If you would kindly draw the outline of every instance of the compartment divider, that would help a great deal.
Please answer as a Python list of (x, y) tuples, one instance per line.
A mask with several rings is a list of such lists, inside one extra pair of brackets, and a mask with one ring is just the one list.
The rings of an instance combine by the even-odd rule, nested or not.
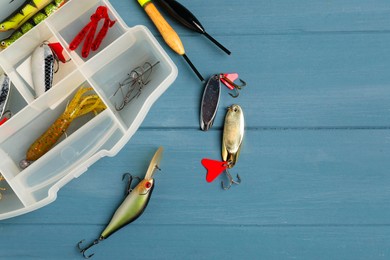
[[(98, 72), (103, 68), (107, 66), (107, 65), (118, 57), (123, 53), (123, 49), (117, 47), (121, 45), (120, 41), (121, 43), (122, 38), (129, 37), (126, 35), (130, 32), (126, 32), (115, 40), (106, 48), (104, 52), (100, 52), (98, 53), (93, 57), (81, 66), (80, 65), (80, 70), (86, 78), (91, 78), (91, 76)], [(127, 42), (129, 49), (135, 43), (135, 39), (131, 42)], [(102, 57), (106, 57), (104, 59), (104, 64), (95, 61), (100, 60), (102, 60)], [(109, 55), (106, 53), (110, 53)]]
[(26, 190), (21, 184), (17, 182), (18, 181), (14, 179), (9, 182), (8, 183), (10, 187), (11, 187), (13, 191), (25, 207), (26, 207), (35, 203), (36, 203), (36, 201), (31, 194), (31, 193)]
[[(0, 172), (4, 178), (8, 181), (11, 181), (19, 172), (18, 166), (16, 165), (3, 149), (0, 149), (0, 156), (1, 160), (0, 167)], [(7, 168), (9, 169), (5, 170), (6, 166), (8, 166)]]
[[(34, 200), (29, 194), (19, 183), (15, 181), (15, 176), (10, 174), (9, 170), (5, 170), (5, 165), (1, 163), (0, 168), (0, 172), (11, 189), (24, 206), (30, 205), (31, 204), (35, 202)], [(0, 149), (0, 158), (4, 158), (6, 155), (3, 150)], [(14, 165), (10, 166), (13, 167), (17, 167)]]
[(84, 62), (77, 54), (70, 50), (69, 49), (69, 44), (55, 28), (50, 22), (50, 21), (45, 20), (47, 21), (45, 21), (48, 27), (53, 34), (58, 40), (61, 45), (63, 46), (64, 50), (64, 51), (71, 60), (75, 63), (76, 67), (76, 69), (80, 70), (80, 66), (82, 66)]
[[(57, 156), (61, 156), (60, 153), (67, 150), (63, 148), (70, 147), (69, 143), (75, 143), (83, 134), (90, 132), (94, 124), (102, 123), (106, 118), (113, 119), (108, 115), (108, 111), (104, 111), (92, 119), (79, 128), (76, 132), (72, 134), (68, 137), (61, 141), (38, 160), (34, 162), (28, 167), (18, 174), (14, 179), (15, 182), (20, 182), (22, 186), (28, 189), (37, 186), (35, 185), (27, 185), (27, 179), (33, 176), (37, 177), (36, 175), (40, 172), (38, 168), (44, 167), (50, 159)], [(52, 182), (63, 177), (63, 172), (69, 172), (69, 167), (65, 165), (64, 169), (55, 175), (50, 177), (45, 175), (45, 178), (39, 178), (44, 180), (39, 181), (38, 187), (42, 187), (47, 185), (47, 184)], [(118, 126), (114, 124), (110, 127), (110, 124), (101, 124), (106, 127), (102, 128), (100, 132), (106, 134), (102, 134), (104, 139), (104, 138), (108, 139), (110, 134), (116, 130)], [(88, 148), (91, 151), (88, 151), (84, 154), (82, 154), (80, 159), (85, 160), (86, 156), (95, 153), (97, 145), (95, 144), (100, 144), (101, 140)], [(71, 163), (70, 167), (76, 167), (75, 163)]]
[[(52, 178), (40, 183), (39, 185), (34, 186), (30, 188), (28, 188), (28, 192), (33, 193), (49, 185), (57, 182), (61, 179), (65, 177), (67, 172), (68, 173), (72, 171), (70, 170), (72, 169), (66, 168), (59, 174), (58, 174)], [(95, 154), (97, 150), (96, 148), (98, 148), (108, 140), (111, 136), (118, 128), (114, 123), (108, 130), (107, 128), (105, 135), (101, 138), (102, 139), (93, 146), (95, 147), (82, 157), (86, 157), (90, 158), (93, 154)], [(76, 168), (86, 160), (83, 158), (78, 159), (80, 160), (75, 161), (75, 162), (72, 168)]]
[(106, 105), (109, 113), (114, 122), (116, 122), (119, 126), (119, 128), (124, 135), (126, 131), (126, 126), (122, 119), (116, 115), (117, 113), (115, 106), (109, 99), (96, 83), (91, 79), (89, 78), (87, 81), (93, 88), (95, 92), (96, 92)]
[[(72, 55), (72, 51), (68, 49), (69, 45), (61, 35), (50, 22), (49, 20), (50, 16), (49, 18), (45, 20), (45, 22), (55, 38), (56, 38), (63, 48), (63, 50), (67, 57), (69, 57), (74, 63), (77, 71), (78, 70), (79, 70), (83, 63), (81, 59), (76, 55)], [(61, 10), (62, 9), (58, 10), (61, 11)]]
[[(54, 87), (44, 94), (36, 99), (34, 101), (31, 105), (31, 107), (38, 108), (42, 110), (47, 108), (47, 107), (53, 110), (61, 103), (66, 99), (69, 98), (69, 94), (76, 90), (82, 83), (86, 81), (85, 77), (76, 69), (76, 70), (66, 76), (60, 81), (56, 85), (54, 89)], [(66, 82), (71, 79), (75, 79), (76, 77), (78, 84), (76, 85), (70, 85)]]
[(9, 70), (4, 69), (4, 71), (9, 77), (12, 83), (17, 90), (20, 94), (27, 104), (29, 104), (34, 101), (34, 98), (31, 93), (28, 89), (28, 87), (21, 78), (18, 74), (15, 69)]

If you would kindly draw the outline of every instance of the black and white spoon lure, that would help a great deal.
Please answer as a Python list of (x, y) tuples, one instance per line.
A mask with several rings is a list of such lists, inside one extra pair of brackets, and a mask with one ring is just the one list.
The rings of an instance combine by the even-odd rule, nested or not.
[(35, 49), (32, 55), (31, 60), (31, 66), (33, 86), (35, 91), (35, 97), (37, 98), (43, 94), (51, 88), (53, 84), (54, 66), (56, 59), (55, 55), (47, 43), (43, 43)]
[(6, 111), (6, 107), (9, 99), (10, 94), (10, 90), (11, 82), (9, 78), (6, 74), (2, 74), (1, 76), (0, 74), (0, 119), (1, 119)]

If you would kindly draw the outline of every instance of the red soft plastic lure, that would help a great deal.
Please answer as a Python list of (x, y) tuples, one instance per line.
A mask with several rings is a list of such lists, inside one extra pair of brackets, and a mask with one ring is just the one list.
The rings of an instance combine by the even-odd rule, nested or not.
[[(84, 44), (83, 45), (81, 54), (83, 58), (87, 58), (91, 50), (96, 51), (99, 47), (104, 38), (107, 34), (109, 28), (110, 28), (114, 25), (116, 21), (111, 20), (108, 14), (108, 10), (106, 6), (99, 6), (94, 14), (91, 16), (90, 21), (76, 36), (69, 45), (69, 49), (73, 50), (77, 49), (84, 39), (85, 38)], [(99, 21), (104, 19), (105, 21), (100, 31), (95, 39), (94, 39), (97, 29)]]
[(98, 23), (100, 19), (101, 18), (96, 17), (92, 19), (92, 23), (90, 27), (83, 45), (81, 54), (83, 58), (87, 58), (89, 55), (94, 37), (96, 32)]
[(91, 22), (85, 26), (76, 36), (72, 41), (69, 46), (70, 51), (71, 50), (74, 50), (78, 48), (78, 47), (81, 43), (90, 29), (91, 25), (92, 25)]
[(96, 51), (100, 46), (100, 45), (107, 34), (109, 28), (110, 28), (117, 22), (115, 21), (110, 19), (106, 10), (106, 15), (103, 27), (102, 28), (98, 34), (92, 45), (91, 49), (94, 51)]
[(202, 159), (201, 164), (207, 169), (206, 180), (207, 182), (211, 182), (215, 180), (218, 176), (226, 170), (228, 166), (227, 162), (220, 161), (208, 159)]

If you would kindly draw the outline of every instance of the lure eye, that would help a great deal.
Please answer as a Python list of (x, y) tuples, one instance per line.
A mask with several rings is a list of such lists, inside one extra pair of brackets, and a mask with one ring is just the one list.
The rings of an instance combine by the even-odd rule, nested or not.
[(149, 189), (152, 185), (150, 182), (146, 182), (145, 184), (145, 188)]

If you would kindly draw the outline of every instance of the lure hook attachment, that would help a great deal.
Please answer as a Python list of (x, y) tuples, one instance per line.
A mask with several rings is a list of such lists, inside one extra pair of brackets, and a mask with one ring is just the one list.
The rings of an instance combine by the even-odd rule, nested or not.
[(239, 91), (240, 90), (247, 85), (245, 81), (241, 79), (238, 80), (241, 82), (241, 85), (239, 85), (235, 83), (229, 78), (229, 74), (220, 74), (220, 78), (223, 83), (231, 90), (233, 90), (237, 93), (235, 94), (230, 93), (228, 94), (234, 98), (237, 98), (239, 95), (240, 94)]
[(234, 180), (228, 169), (232, 167), (234, 163), (232, 163), (233, 162), (229, 161), (224, 165), (228, 168), (225, 169), (225, 173), (227, 177), (229, 182), (227, 187), (223, 181), (221, 181), (221, 185), (224, 190), (229, 190), (233, 183), (234, 184), (239, 185), (241, 182), (241, 178), (238, 173), (237, 176), (237, 180)]
[(229, 190), (233, 183), (234, 184), (239, 185), (241, 182), (241, 178), (238, 173), (237, 176), (237, 180), (234, 180), (228, 169), (225, 169), (225, 172), (229, 182), (227, 187), (226, 185), (225, 187), (225, 183), (222, 181), (221, 180), (221, 185), (224, 190)]
[(136, 179), (138, 180), (138, 183), (142, 181), (140, 177), (136, 176), (135, 177), (130, 174), (132, 173), (124, 173), (122, 177), (122, 181), (124, 181), (126, 177), (128, 177), (128, 181), (125, 192), (125, 196), (126, 196), (133, 190), (132, 185), (133, 180)]
[(81, 255), (82, 254), (85, 259), (91, 258), (94, 254), (94, 253), (91, 254), (87, 256), (86, 254), (85, 254), (87, 250), (88, 250), (93, 246), (97, 244), (102, 240), (100, 239), (95, 239), (92, 243), (87, 246), (83, 248), (81, 248), (81, 244), (86, 240), (81, 240), (78, 244), (77, 246), (80, 251)]

